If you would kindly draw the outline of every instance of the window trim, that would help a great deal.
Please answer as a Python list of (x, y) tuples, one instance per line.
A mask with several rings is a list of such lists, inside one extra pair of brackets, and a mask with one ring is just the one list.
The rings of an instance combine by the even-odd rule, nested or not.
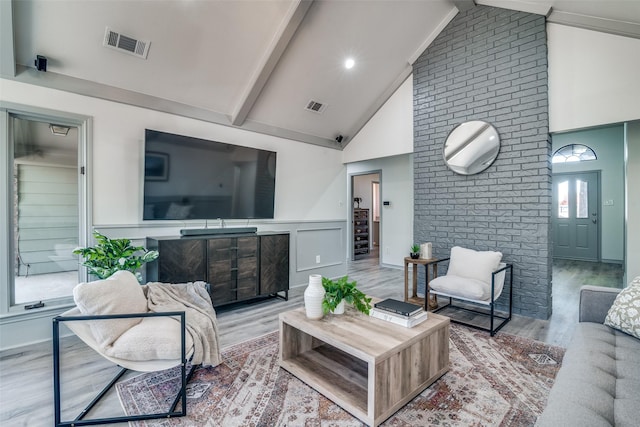
[[(565, 145), (554, 152), (551, 160), (553, 164), (570, 163), (580, 163), (580, 162), (597, 160), (598, 159), (597, 155), (594, 150), (590, 147), (586, 145), (582, 144), (575, 143)], [(571, 156), (564, 155), (561, 151), (569, 151), (569, 147), (571, 151)], [(581, 147), (586, 148), (578, 153), (576, 153), (576, 148)], [(582, 158), (585, 154), (589, 156), (592, 154), (593, 158)], [(579, 159), (570, 161), (568, 159), (571, 157), (576, 157)]]
[[(72, 297), (46, 299), (44, 307), (28, 310), (24, 310), (25, 303), (12, 305), (14, 289), (14, 273), (15, 261), (12, 256), (14, 244), (11, 231), (13, 220), (12, 198), (13, 194), (12, 180), (13, 172), (13, 132), (11, 118), (17, 117), (29, 120), (53, 122), (78, 128), (78, 168), (84, 168), (83, 178), (79, 179), (78, 187), (79, 199), (79, 245), (86, 246), (90, 236), (92, 212), (92, 198), (90, 190), (92, 186), (91, 164), (92, 132), (92, 117), (26, 105), (0, 101), (0, 123), (3, 130), (0, 135), (0, 148), (6, 156), (6, 161), (0, 162), (0, 200), (4, 200), (4, 208), (0, 210), (0, 240), (7, 243), (0, 245), (0, 270), (7, 272), (0, 277), (0, 318), (13, 317), (33, 318), (41, 317), (43, 313), (69, 306), (73, 303)], [(79, 277), (86, 280), (87, 276), (86, 268), (80, 266), (79, 271)]]

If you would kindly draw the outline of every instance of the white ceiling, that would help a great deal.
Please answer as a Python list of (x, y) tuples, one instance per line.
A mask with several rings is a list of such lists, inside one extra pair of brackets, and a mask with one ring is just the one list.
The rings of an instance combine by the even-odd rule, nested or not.
[[(232, 125), (340, 149), (333, 139), (340, 134), (345, 136), (342, 146), (346, 144), (411, 72), (411, 64), (455, 15), (459, 9), (474, 6), (469, 0), (316, 0), (312, 2), (294, 0), (13, 0), (14, 52), (2, 52), (2, 59), (11, 58), (18, 66), (15, 75), (8, 77), (148, 107), (162, 109), (226, 125)], [(550, 21), (594, 28), (640, 38), (640, 0), (527, 0), (476, 0), (478, 4), (497, 6), (549, 15)], [(103, 47), (106, 26), (120, 33), (151, 42), (147, 60)], [(33, 63), (37, 54), (48, 57), (47, 74), (34, 72)], [(303, 108), (311, 99), (327, 104), (322, 114), (307, 111)], [(355, 60), (355, 67), (348, 71), (343, 65), (348, 56)]]

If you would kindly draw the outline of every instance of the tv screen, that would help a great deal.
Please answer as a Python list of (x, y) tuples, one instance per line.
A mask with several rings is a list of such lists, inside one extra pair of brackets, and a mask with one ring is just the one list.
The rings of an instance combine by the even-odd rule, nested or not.
[(274, 218), (274, 206), (276, 153), (269, 151), (178, 135), (147, 129), (145, 133), (145, 152), (144, 165), (143, 220), (233, 219)]

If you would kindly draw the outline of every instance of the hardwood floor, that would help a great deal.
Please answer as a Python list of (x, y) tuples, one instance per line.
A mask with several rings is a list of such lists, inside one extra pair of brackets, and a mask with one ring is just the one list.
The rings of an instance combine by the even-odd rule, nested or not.
[[(53, 408), (51, 343), (42, 343), (0, 352), (0, 425), (15, 426), (50, 426), (53, 420)], [(548, 320), (537, 320), (516, 315), (501, 331), (561, 346), (567, 346), (577, 320), (578, 288), (584, 284), (590, 284), (617, 287), (622, 286), (622, 266), (615, 264), (602, 264), (571, 261), (555, 261), (553, 268), (553, 316)], [(70, 410), (63, 413), (63, 419), (73, 418), (86, 403), (113, 375), (114, 369), (74, 336), (62, 339), (63, 368), (63, 401)], [(303, 305), (304, 286), (291, 289), (288, 301), (274, 299), (218, 310), (217, 314), (222, 348), (259, 336), (277, 329), (279, 313)], [(360, 288), (368, 294), (384, 298), (403, 298), (404, 272), (399, 269), (378, 266), (378, 256), (374, 256), (350, 263), (348, 276), (358, 282)], [(121, 407), (114, 392), (95, 414), (100, 416), (121, 414)]]

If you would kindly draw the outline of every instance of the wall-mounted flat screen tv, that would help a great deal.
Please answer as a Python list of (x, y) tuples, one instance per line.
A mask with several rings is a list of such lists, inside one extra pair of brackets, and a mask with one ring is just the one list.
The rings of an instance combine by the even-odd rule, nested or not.
[(274, 212), (276, 153), (269, 151), (146, 129), (145, 134), (143, 209), (143, 220), (231, 219), (274, 218)]

